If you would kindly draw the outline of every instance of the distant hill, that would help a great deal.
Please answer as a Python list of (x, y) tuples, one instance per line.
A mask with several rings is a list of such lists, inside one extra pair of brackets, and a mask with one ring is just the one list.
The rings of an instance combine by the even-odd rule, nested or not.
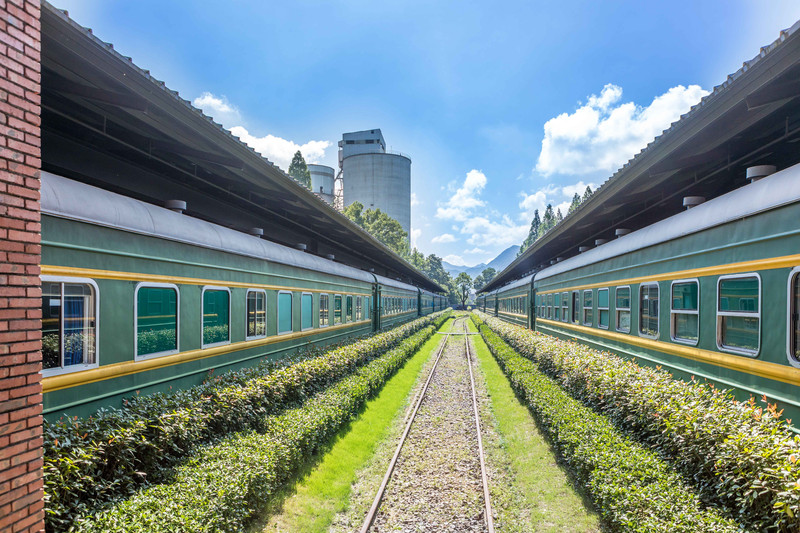
[(442, 264), (445, 269), (451, 276), (455, 277), (461, 272), (465, 272), (472, 278), (481, 273), (485, 268), (490, 267), (494, 268), (498, 273), (508, 266), (515, 258), (520, 247), (517, 245), (512, 245), (506, 249), (488, 263), (482, 263), (470, 267), (453, 265), (443, 260)]

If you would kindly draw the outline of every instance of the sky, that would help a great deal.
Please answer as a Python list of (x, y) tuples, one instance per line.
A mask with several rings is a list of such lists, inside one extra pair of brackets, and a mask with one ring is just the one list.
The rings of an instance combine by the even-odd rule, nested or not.
[(543, 211), (548, 202), (565, 213), (573, 194), (599, 185), (691, 107), (800, 18), (798, 0), (672, 0), (668, 2), (563, 0), (490, 2), (411, 0), (401, 2), (193, 0), (50, 0), (79, 23), (200, 108), (285, 171), (298, 148), (308, 161), (337, 167), (337, 143), (343, 132), (380, 128), (389, 148), (412, 158), (412, 244), (426, 254), (434, 253), (454, 264), (471, 266), (489, 260), (526, 237), (534, 210)]

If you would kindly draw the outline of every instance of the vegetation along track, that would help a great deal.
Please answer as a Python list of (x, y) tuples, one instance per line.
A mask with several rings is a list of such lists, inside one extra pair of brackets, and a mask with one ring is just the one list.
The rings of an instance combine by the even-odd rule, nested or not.
[[(466, 319), (461, 317), (456, 319), (436, 355), (431, 371), (408, 416), (403, 433), (371, 507), (362, 525), (361, 533), (402, 530), (477, 531), (493, 533), (494, 529), (483, 450), (475, 385)], [(463, 337), (464, 343), (449, 340), (452, 336)]]

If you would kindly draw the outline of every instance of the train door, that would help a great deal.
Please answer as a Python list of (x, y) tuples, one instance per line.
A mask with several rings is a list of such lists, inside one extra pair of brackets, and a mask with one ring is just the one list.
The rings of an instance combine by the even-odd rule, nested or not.
[(379, 331), (381, 328), (382, 302), (381, 293), (381, 288), (379, 284), (375, 284), (373, 291), (373, 302), (372, 309), (373, 315), (372, 319), (373, 323), (373, 331)]
[(532, 287), (530, 290), (530, 294), (528, 310), (529, 324), (530, 329), (535, 330), (536, 328), (536, 306), (535, 302), (536, 296), (536, 289)]

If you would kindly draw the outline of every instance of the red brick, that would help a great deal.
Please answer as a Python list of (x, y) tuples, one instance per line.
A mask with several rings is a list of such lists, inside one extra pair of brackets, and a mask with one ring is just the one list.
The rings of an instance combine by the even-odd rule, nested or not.
[[(12, 398), (22, 398), (32, 394), (35, 394), (42, 391), (41, 384), (38, 385), (26, 385), (22, 387), (14, 388), (9, 389), (11, 399)], [(23, 381), (28, 382), (23, 377)], [(11, 436), (13, 441), (14, 436)], [(11, 379), (17, 379), (16, 377)]]
[(19, 454), (23, 454), (27, 452), (27, 447), (26, 443), (21, 443), (1, 449), (0, 450), (0, 459), (8, 459), (14, 456)]
[(41, 501), (42, 495), (37, 492), (25, 495), (12, 502), (12, 512), (28, 506), (34, 506), (36, 503)]
[(41, 428), (32, 428), (22, 431), (9, 435), (9, 441), (11, 444), (31, 439), (41, 434)]

